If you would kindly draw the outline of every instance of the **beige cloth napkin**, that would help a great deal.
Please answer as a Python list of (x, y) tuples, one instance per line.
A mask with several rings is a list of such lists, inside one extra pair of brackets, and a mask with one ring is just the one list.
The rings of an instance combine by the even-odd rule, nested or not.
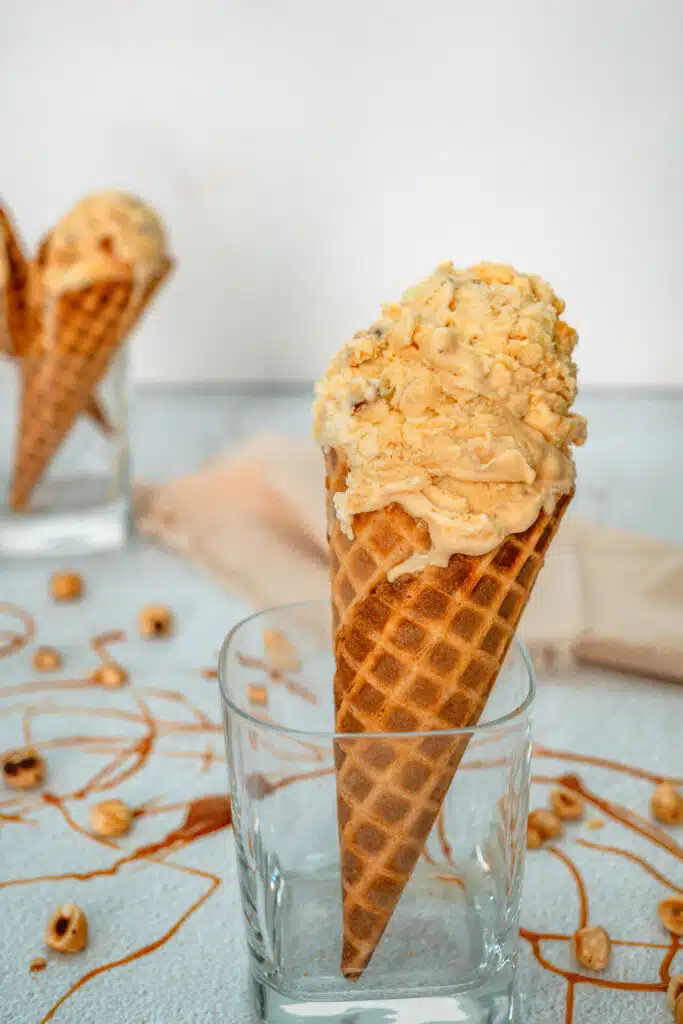
[[(312, 442), (260, 435), (188, 476), (159, 486), (140, 489), (138, 507), (139, 529), (202, 565), (231, 590), (259, 608), (327, 596), (328, 588), (323, 459)], [(683, 549), (569, 518), (561, 525), (519, 630), (535, 658), (546, 670), (582, 661), (648, 676), (683, 681)]]

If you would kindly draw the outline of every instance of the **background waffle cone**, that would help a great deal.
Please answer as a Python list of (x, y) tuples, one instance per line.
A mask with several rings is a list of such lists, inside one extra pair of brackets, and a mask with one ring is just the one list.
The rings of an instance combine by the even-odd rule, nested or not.
[(104, 375), (119, 347), (122, 321), (131, 298), (133, 284), (130, 280), (99, 282), (55, 297), (53, 308), (44, 310), (42, 326), (43, 344), (36, 346), (36, 353), (24, 360), (21, 403), (14, 471), (10, 494), (10, 506), (16, 509), (25, 508), (33, 490), (80, 413), (84, 411), (94, 388)]
[(102, 281), (56, 296), (52, 310), (46, 306), (40, 282), (40, 269), (37, 264), (34, 282), (33, 337), (29, 358), (24, 360), (22, 398), (15, 459), (15, 468), (10, 494), (10, 507), (17, 509), (25, 508), (33, 490), (80, 413), (86, 410), (109, 430), (109, 424), (92, 393), (107, 371), (121, 344), (137, 324), (158, 288), (172, 269), (172, 260), (166, 259), (157, 273), (139, 289), (131, 279)]
[[(430, 548), (428, 530), (397, 505), (354, 516), (354, 539), (346, 538), (334, 513), (329, 516), (335, 672), (336, 731), (341, 733), (422, 732), (474, 726), (478, 722), (550, 543), (572, 495), (562, 497), (551, 517), (542, 512), (526, 532), (508, 536), (494, 551), (482, 556), (453, 555), (445, 568), (430, 566), (388, 582), (388, 572), (413, 554)], [(338, 818), (340, 837), (343, 911), (342, 973), (350, 980), (359, 976), (368, 964), (418, 860), (467, 745), (467, 738), (407, 737), (399, 740), (350, 738), (336, 743)], [(333, 450), (326, 455), (328, 501), (345, 486), (347, 467)]]
[(0, 281), (0, 352), (12, 356), (20, 356), (24, 354), (27, 335), (28, 317), (28, 280), (29, 276), (28, 263), (22, 246), (7, 213), (0, 206), (0, 259), (2, 263)]

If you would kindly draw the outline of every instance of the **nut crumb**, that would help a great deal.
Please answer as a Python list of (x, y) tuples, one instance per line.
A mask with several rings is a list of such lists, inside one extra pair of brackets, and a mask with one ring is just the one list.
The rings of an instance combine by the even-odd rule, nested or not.
[(261, 685), (250, 684), (247, 689), (247, 699), (250, 704), (260, 706), (265, 706), (268, 702), (268, 693), (265, 686)]
[(264, 655), (270, 666), (282, 672), (297, 672), (301, 667), (301, 662), (296, 649), (292, 642), (287, 638), (283, 632), (265, 629), (263, 633)]
[(168, 607), (161, 605), (150, 605), (144, 607), (140, 612), (138, 618), (140, 634), (144, 639), (156, 639), (168, 637), (173, 631), (173, 616), (171, 611)]
[(652, 794), (650, 805), (652, 816), (661, 823), (669, 825), (683, 825), (683, 795), (671, 782), (663, 782), (658, 785)]
[(89, 816), (91, 829), (95, 834), (104, 837), (121, 837), (129, 832), (134, 818), (134, 812), (124, 803), (118, 799), (112, 799), (103, 801), (91, 807)]
[(683, 897), (671, 897), (663, 901), (659, 904), (658, 913), (663, 926), (672, 934), (683, 938)]
[(48, 923), (45, 934), (45, 941), (48, 946), (60, 952), (69, 953), (81, 952), (86, 947), (88, 936), (88, 927), (86, 915), (81, 908), (73, 904), (66, 904), (57, 908)]
[(669, 1006), (672, 1011), (676, 1008), (676, 1004), (682, 994), (683, 996), (683, 974), (677, 974), (672, 976), (671, 976), (667, 991), (667, 999)]
[(24, 748), (24, 749), (12, 752), (5, 757), (2, 763), (2, 774), (6, 783), (10, 788), (21, 789), (27, 789), (36, 788), (43, 783), (45, 775), (45, 764), (43, 759), (34, 748)]
[(36, 973), (41, 972), (46, 969), (47, 965), (47, 960), (43, 957), (34, 957), (30, 963), (29, 968), (31, 973)]
[(82, 577), (76, 572), (57, 572), (53, 574), (50, 580), (50, 589), (53, 599), (59, 602), (68, 602), (80, 599), (83, 595), (84, 586)]
[(529, 824), (530, 828), (538, 832), (543, 840), (559, 838), (563, 833), (563, 826), (559, 817), (551, 811), (544, 809), (538, 809), (530, 812), (529, 817)]
[(63, 663), (60, 652), (54, 648), (44, 646), (36, 649), (33, 654), (32, 661), (33, 667), (40, 672), (48, 672), (57, 670), (61, 668)]
[(582, 796), (578, 793), (563, 787), (559, 787), (552, 790), (550, 797), (552, 810), (561, 820), (570, 820), (574, 821), (582, 818), (585, 810), (585, 802)]
[(214, 680), (218, 678), (218, 674), (217, 669), (213, 668), (203, 668), (201, 672), (202, 677), (209, 680)]
[(591, 970), (600, 971), (604, 970), (610, 960), (611, 952), (611, 940), (606, 930), (599, 926), (589, 926), (578, 930), (574, 935), (572, 941), (572, 948), (575, 956), (580, 965)]
[(586, 823), (586, 827), (591, 830), (598, 830), (603, 828), (605, 823), (604, 820), (597, 817), (589, 819)]

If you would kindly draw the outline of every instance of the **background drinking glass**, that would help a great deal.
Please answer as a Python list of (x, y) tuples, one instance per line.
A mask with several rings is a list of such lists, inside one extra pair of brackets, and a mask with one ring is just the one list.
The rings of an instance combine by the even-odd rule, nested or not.
[[(130, 489), (127, 417), (127, 360), (123, 344), (93, 393), (86, 408), (64, 429), (62, 415), (69, 402), (63, 400), (56, 414), (45, 402), (22, 413), (22, 379), (25, 374), (45, 374), (40, 390), (56, 395), (62, 394), (68, 381), (41, 356), (30, 359), (0, 358), (0, 554), (58, 554), (119, 547), (128, 539), (130, 512)], [(30, 477), (30, 482), (24, 486), (24, 477)]]
[[(353, 1010), (355, 1021), (378, 1020), (377, 1014), (413, 999), (411, 1021), (449, 1020), (499, 1022), (514, 1020), (518, 920), (525, 847), (530, 748), (530, 718), (535, 686), (529, 662), (521, 646), (513, 644), (478, 727), (438, 734), (406, 733), (341, 737), (334, 734), (333, 660), (326, 602), (273, 609), (245, 620), (231, 632), (221, 653), (220, 670), (239, 872), (255, 1007), (263, 1020), (333, 1019)], [(334, 757), (370, 747), (380, 763), (391, 756), (402, 761), (419, 760), (425, 741), (464, 752), (426, 845), (367, 969), (352, 983), (341, 974), (342, 922), (340, 863)], [(400, 815), (415, 810), (415, 795), (393, 780), (392, 795), (400, 830)], [(361, 854), (372, 860), (372, 844), (396, 844), (396, 837), (381, 829)], [(386, 878), (373, 887), (379, 901), (392, 885)], [(361, 929), (364, 923), (360, 909), (354, 923)]]

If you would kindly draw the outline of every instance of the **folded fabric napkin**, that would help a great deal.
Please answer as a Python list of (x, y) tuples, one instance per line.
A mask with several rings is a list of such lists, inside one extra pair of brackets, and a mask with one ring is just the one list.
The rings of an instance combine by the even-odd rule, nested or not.
[[(312, 442), (265, 435), (254, 438), (188, 476), (138, 492), (138, 524), (142, 531), (203, 566), (234, 592), (259, 608), (327, 596), (328, 587), (324, 473), (322, 456)], [(683, 549), (570, 518), (560, 528), (521, 623), (521, 634), (537, 662), (546, 670), (578, 662), (595, 664), (641, 675), (683, 681)]]

